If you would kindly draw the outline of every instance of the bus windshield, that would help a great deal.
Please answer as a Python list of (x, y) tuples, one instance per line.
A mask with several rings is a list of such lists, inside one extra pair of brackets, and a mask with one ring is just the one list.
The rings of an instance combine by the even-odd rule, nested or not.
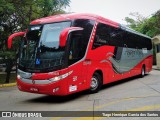
[(46, 72), (51, 71), (55, 69), (59, 69), (63, 65), (64, 61), (64, 58), (65, 48), (61, 48), (59, 45), (59, 37), (62, 30), (68, 27), (70, 27), (71, 23), (71, 22), (67, 21), (69, 22), (63, 22), (40, 25), (31, 26), (30, 25), (27, 33), (25, 37), (24, 37), (21, 45), (19, 63), (19, 67), (23, 70), (30, 72)]

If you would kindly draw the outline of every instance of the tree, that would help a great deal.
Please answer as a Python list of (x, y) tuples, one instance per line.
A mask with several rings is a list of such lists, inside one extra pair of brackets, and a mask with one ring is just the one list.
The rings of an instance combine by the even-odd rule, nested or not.
[[(125, 20), (128, 24), (128, 26), (137, 31), (143, 34), (147, 35), (151, 37), (153, 37), (160, 34), (160, 10), (157, 11), (157, 12), (150, 17), (148, 18), (143, 17), (143, 16), (138, 13), (129, 14), (133, 17), (132, 18), (128, 17), (125, 18)], [(155, 64), (155, 53), (156, 55), (155, 51), (155, 47), (153, 47), (153, 51), (154, 57), (153, 64)]]
[(137, 12), (133, 12), (133, 13), (128, 14), (132, 17), (125, 17), (125, 21), (127, 22), (127, 26), (128, 26), (135, 30), (139, 31), (140, 26), (145, 23), (145, 21), (148, 19), (142, 16), (142, 15)]
[(7, 40), (9, 35), (15, 32), (21, 31), (25, 31), (25, 30), (29, 24), (29, 22), (35, 19), (52, 15), (59, 13), (64, 13), (66, 12), (62, 10), (67, 6), (69, 6), (70, 0), (6, 0), (0, 0), (0, 44), (0, 58), (3, 58), (3, 60), (6, 64), (6, 69), (7, 75), (6, 82), (9, 82), (9, 77), (13, 64), (16, 63), (16, 51), (18, 51), (18, 47), (20, 39), (21, 38), (17, 38), (15, 39), (19, 39), (14, 42), (15, 46), (14, 44), (11, 50), (8, 50), (7, 47)]
[(139, 31), (144, 34), (149, 35), (147, 36), (153, 37), (159, 34), (160, 34), (160, 10), (158, 11), (152, 16), (146, 20), (144, 24), (141, 25)]
[(151, 37), (153, 37), (159, 34), (160, 34), (160, 10), (157, 11), (157, 12), (150, 17), (148, 18), (143, 17), (143, 16), (136, 12), (137, 13), (133, 13), (129, 14), (133, 17), (132, 18), (130, 17), (126, 17), (125, 20), (126, 21), (128, 26), (137, 31), (143, 33), (141, 34), (145, 34)]

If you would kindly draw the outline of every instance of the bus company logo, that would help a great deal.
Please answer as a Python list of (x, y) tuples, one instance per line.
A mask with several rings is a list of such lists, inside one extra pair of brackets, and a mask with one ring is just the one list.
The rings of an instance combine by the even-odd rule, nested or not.
[(2, 112), (2, 117), (12, 117), (11, 114), (11, 112)]

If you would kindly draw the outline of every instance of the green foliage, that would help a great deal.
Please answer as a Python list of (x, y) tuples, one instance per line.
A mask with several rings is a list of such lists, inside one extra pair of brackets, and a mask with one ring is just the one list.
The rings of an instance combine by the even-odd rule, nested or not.
[[(16, 81), (16, 73), (11, 73), (10, 83), (15, 83)], [(5, 74), (0, 74), (0, 84), (4, 84), (4, 79), (5, 79), (7, 75)]]
[(62, 12), (63, 10), (62, 9), (69, 5), (70, 1), (71, 0), (38, 0), (35, 2), (33, 3), (39, 8), (37, 9), (39, 14), (41, 15), (39, 16), (45, 17), (49, 15), (52, 15), (58, 12)]
[(3, 52), (0, 52), (0, 56), (3, 58), (8, 59), (15, 59), (16, 53), (13, 51), (7, 51)]
[(160, 10), (158, 11), (149, 18), (145, 18), (141, 15), (139, 13), (133, 14), (130, 15), (134, 17), (135, 18), (126, 17), (125, 20), (128, 24), (128, 26), (137, 31), (147, 35), (151, 37), (153, 37), (159, 34), (160, 34)]
[[(70, 0), (0, 0), (0, 60), (3, 61), (14, 60), (12, 61), (15, 62), (16, 58), (16, 53), (18, 50), (19, 45), (21, 38), (15, 38), (12, 49), (10, 50), (7, 49), (7, 40), (9, 36), (10, 35), (16, 32), (21, 31), (25, 31), (31, 21), (35, 19), (52, 15), (61, 13), (65, 13), (65, 11), (63, 9), (67, 6), (69, 6)], [(7, 61), (6, 64), (7, 66)]]
[[(69, 6), (70, 0), (6, 0), (0, 0), (0, 40), (0, 51), (4, 51), (3, 52), (7, 50), (6, 45), (7, 47), (7, 40), (9, 35), (15, 32), (21, 31), (25, 31), (30, 22), (31, 21), (38, 18), (44, 17), (55, 14), (60, 13), (64, 13), (63, 8), (66, 8), (64, 7)], [(18, 43), (18, 41), (15, 42), (16, 46), (14, 46), (13, 51), (17, 51)], [(6, 55), (8, 55), (7, 52)]]

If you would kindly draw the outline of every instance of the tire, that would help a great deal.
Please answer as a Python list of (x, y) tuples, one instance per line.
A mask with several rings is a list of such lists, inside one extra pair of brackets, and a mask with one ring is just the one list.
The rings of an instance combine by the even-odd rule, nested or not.
[(102, 76), (100, 74), (96, 73), (94, 73), (91, 79), (90, 88), (90, 93), (97, 93), (100, 89), (102, 85)]
[(141, 74), (140, 76), (142, 79), (145, 75), (145, 66), (143, 65), (141, 70)]

